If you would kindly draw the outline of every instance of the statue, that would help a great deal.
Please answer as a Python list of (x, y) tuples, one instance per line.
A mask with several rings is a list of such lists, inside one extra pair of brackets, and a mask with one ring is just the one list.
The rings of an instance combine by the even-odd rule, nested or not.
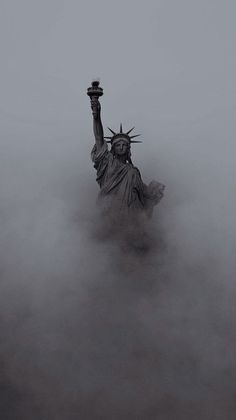
[[(103, 126), (101, 120), (101, 106), (98, 98), (103, 95), (103, 90), (99, 85), (99, 81), (93, 81), (91, 87), (88, 88), (87, 93), (90, 98), (93, 117), (93, 128), (95, 139), (95, 144), (92, 150), (91, 155), (94, 166), (97, 172), (97, 181), (100, 187), (99, 200), (102, 203), (103, 209), (107, 215), (124, 218), (126, 216), (134, 220), (135, 216), (144, 215), (151, 218), (153, 208), (162, 199), (165, 186), (162, 184), (153, 180), (148, 186), (142, 181), (140, 172), (133, 164), (131, 158), (131, 143), (142, 143), (134, 139), (140, 135), (130, 135), (134, 127), (125, 133), (121, 123), (119, 133), (115, 132), (108, 127), (112, 134), (110, 137), (104, 137)], [(110, 150), (108, 148), (108, 143), (112, 144)]]

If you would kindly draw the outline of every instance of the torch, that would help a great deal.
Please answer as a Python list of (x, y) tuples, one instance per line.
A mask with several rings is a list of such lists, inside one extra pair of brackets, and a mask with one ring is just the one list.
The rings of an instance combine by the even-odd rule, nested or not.
[(99, 80), (95, 80), (93, 81), (92, 81), (91, 85), (87, 90), (87, 94), (90, 98), (92, 111), (94, 119), (97, 120), (100, 116), (100, 112), (101, 106), (99, 102), (99, 97), (103, 95), (103, 89), (98, 85), (100, 84)]
[(93, 98), (98, 100), (99, 97), (103, 95), (103, 89), (98, 85), (100, 84), (99, 80), (96, 80), (92, 81), (91, 85), (87, 90), (87, 94), (90, 98), (92, 101), (92, 97)]

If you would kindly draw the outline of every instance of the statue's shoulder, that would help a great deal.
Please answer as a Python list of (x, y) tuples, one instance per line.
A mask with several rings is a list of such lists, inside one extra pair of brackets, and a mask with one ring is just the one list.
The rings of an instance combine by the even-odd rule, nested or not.
[(139, 176), (141, 177), (141, 174), (139, 170), (136, 166), (132, 165), (132, 168), (134, 172), (135, 173)]
[(91, 152), (91, 157), (93, 162), (97, 162), (105, 158), (108, 158), (110, 154), (108, 147), (106, 142), (104, 142), (104, 144), (100, 147), (98, 148), (97, 144), (94, 145)]

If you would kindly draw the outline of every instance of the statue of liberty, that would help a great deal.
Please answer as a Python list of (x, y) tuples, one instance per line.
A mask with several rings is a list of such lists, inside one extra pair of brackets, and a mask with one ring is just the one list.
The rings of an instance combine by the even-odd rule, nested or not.
[[(143, 182), (139, 171), (133, 164), (131, 158), (131, 144), (141, 142), (133, 139), (140, 135), (130, 135), (134, 127), (127, 132), (123, 132), (123, 128), (121, 123), (119, 132), (117, 133), (108, 127), (112, 135), (108, 137), (104, 137), (103, 126), (101, 120), (101, 106), (98, 98), (103, 95), (103, 90), (99, 85), (99, 81), (94, 81), (87, 91), (87, 93), (90, 97), (93, 117), (93, 128), (95, 139), (95, 144), (92, 150), (91, 155), (94, 166), (97, 172), (97, 181), (100, 187), (99, 200), (102, 204), (105, 211), (109, 215), (114, 214), (122, 218), (127, 216), (132, 219), (136, 216), (143, 215), (151, 217), (153, 211), (153, 207), (162, 199), (165, 186), (162, 184), (153, 180), (148, 186)], [(112, 144), (110, 150), (108, 148), (108, 143)]]

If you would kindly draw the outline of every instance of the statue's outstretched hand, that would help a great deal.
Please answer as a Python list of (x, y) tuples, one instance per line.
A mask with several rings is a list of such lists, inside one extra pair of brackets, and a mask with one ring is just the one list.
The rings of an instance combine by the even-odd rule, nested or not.
[(92, 97), (91, 100), (91, 106), (92, 112), (94, 119), (98, 119), (99, 115), (100, 117), (101, 110), (101, 106), (99, 101), (97, 97)]

